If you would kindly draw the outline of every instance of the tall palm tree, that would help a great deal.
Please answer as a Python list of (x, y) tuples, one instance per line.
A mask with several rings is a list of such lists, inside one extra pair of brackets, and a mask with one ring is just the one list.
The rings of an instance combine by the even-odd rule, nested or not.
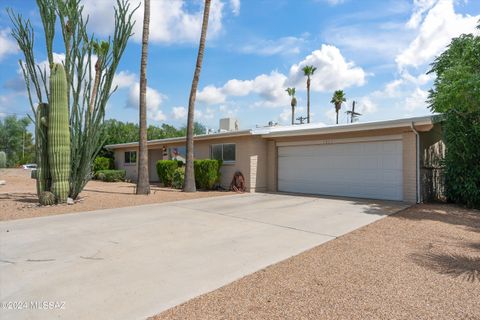
[(317, 68), (311, 65), (310, 66), (306, 66), (303, 68), (302, 69), (303, 71), (305, 76), (307, 76), (307, 123), (310, 123), (310, 77), (313, 75)]
[(341, 108), (342, 103), (346, 101), (346, 99), (345, 94), (343, 90), (336, 90), (333, 95), (331, 101), (331, 103), (333, 103), (335, 107), (336, 115), (336, 124), (338, 124), (338, 120), (339, 112)]
[(186, 152), (185, 180), (183, 192), (196, 192), (193, 161), (193, 154), (194, 144), (193, 140), (194, 130), (194, 111), (196, 95), (202, 64), (204, 53), (208, 24), (211, 0), (205, 0), (202, 26), (200, 40), (199, 48), (197, 56), (196, 66), (192, 82), (189, 100), (188, 115), (187, 123)]
[(139, 113), (139, 130), (140, 136), (139, 145), (138, 168), (138, 177), (137, 181), (136, 194), (149, 194), (150, 190), (148, 166), (147, 125), (146, 116), (147, 118), (147, 103), (146, 99), (147, 83), (146, 70), (147, 66), (148, 50), (149, 29), (150, 17), (150, 0), (144, 0), (144, 19), (143, 23), (142, 46), (140, 73), (140, 80)]
[(297, 104), (297, 101), (295, 96), (296, 90), (294, 87), (292, 88), (287, 88), (286, 90), (288, 94), (291, 98), (292, 116), (292, 120), (291, 118), (292, 124), (293, 126), (294, 124), (294, 120), (295, 108)]

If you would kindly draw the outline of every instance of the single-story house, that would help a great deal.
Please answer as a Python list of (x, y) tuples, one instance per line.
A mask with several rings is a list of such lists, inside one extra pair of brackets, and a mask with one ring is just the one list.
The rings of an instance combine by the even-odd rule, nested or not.
[[(238, 130), (238, 124), (230, 131), (195, 136), (194, 158), (198, 159), (213, 158), (223, 160), (221, 183), (227, 189), (235, 172), (240, 170), (245, 177), (248, 192), (284, 192), (312, 194), (420, 202), (421, 196), (420, 168), (431, 147), (441, 141), (440, 124), (433, 122), (433, 116), (419, 117), (381, 121), (324, 126), (313, 124), (265, 127), (248, 130)], [(148, 141), (149, 174), (152, 181), (158, 181), (156, 170), (156, 161), (164, 159), (181, 158), (185, 151), (185, 137)], [(136, 180), (137, 175), (137, 158), (138, 142), (106, 146), (115, 153), (115, 165), (117, 169), (126, 169), (128, 179)]]

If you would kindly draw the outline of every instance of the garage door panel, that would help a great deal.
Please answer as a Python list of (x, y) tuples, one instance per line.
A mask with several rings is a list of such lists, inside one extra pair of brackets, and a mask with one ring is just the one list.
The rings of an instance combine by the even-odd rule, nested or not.
[(317, 145), (278, 147), (278, 187), (280, 191), (372, 198), (398, 200), (402, 200), (403, 194), (402, 141), (377, 141), (369, 142)]

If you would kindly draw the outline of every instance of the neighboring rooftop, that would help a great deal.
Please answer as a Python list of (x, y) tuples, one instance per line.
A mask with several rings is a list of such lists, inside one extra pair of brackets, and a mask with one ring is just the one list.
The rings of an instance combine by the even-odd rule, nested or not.
[[(222, 138), (227, 137), (232, 137), (254, 135), (260, 135), (264, 137), (298, 136), (303, 135), (334, 133), (354, 131), (362, 131), (378, 129), (395, 128), (409, 126), (413, 123), (415, 126), (432, 124), (433, 115), (426, 116), (367, 122), (359, 122), (335, 125), (326, 125), (318, 123), (314, 123), (298, 125), (278, 126), (270, 126), (245, 130), (229, 131), (205, 134), (195, 136), (195, 140), (205, 140)], [(155, 145), (169, 143), (182, 142), (186, 140), (186, 137), (178, 137), (174, 138), (170, 138), (154, 140), (149, 140), (147, 145)], [(107, 145), (106, 148), (113, 149), (138, 146), (138, 142), (127, 143), (111, 145)]]

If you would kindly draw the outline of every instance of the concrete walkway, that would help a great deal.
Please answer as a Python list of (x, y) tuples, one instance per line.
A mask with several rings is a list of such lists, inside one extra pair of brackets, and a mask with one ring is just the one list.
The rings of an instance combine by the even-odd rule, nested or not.
[(260, 269), (330, 240), (406, 207), (404, 203), (351, 199), (325, 198), (279, 194), (247, 194), (221, 197), (63, 215), (12, 221), (0, 222), (0, 303), (0, 319), (143, 319), (196, 296), (210, 291)]

